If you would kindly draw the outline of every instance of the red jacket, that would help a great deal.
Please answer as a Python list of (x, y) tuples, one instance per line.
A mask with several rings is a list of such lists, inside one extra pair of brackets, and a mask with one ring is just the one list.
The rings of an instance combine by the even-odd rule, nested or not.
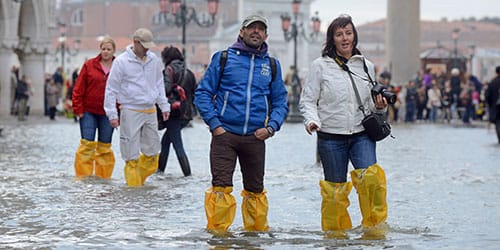
[(106, 115), (103, 107), (104, 103), (104, 96), (107, 78), (109, 74), (105, 74), (100, 63), (101, 59), (100, 53), (97, 57), (90, 59), (84, 63), (73, 90), (72, 100), (73, 112), (78, 115), (88, 112), (99, 115)]

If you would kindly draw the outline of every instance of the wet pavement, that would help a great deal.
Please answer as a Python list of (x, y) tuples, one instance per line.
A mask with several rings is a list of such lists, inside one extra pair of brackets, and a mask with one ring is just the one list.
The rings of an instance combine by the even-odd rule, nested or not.
[(268, 192), (270, 233), (248, 233), (243, 231), (240, 211), (242, 182), (238, 167), (234, 179), (234, 192), (239, 207), (229, 235), (222, 237), (213, 236), (205, 230), (206, 221), (203, 207), (204, 191), (210, 186), (210, 176), (208, 155), (210, 136), (204, 124), (197, 119), (191, 127), (183, 130), (184, 142), (192, 167), (193, 176), (184, 178), (172, 150), (165, 175), (150, 177), (143, 188), (128, 188), (125, 184), (123, 173), (124, 162), (120, 158), (117, 130), (112, 138), (117, 160), (111, 181), (89, 178), (82, 181), (74, 179), (73, 160), (80, 137), (78, 125), (63, 118), (53, 122), (44, 117), (29, 117), (27, 122), (20, 123), (10, 117), (0, 119), (0, 126), (3, 130), (0, 139), (0, 249), (295, 249), (500, 249), (500, 235), (497, 230), (500, 220), (500, 147), (497, 143), (493, 128), (488, 129), (483, 123), (468, 128), (461, 125), (433, 124), (393, 125), (393, 133), (396, 139), (387, 139), (377, 145), (379, 163), (386, 171), (389, 212), (388, 216), (389, 232), (384, 240), (364, 240), (359, 226), (361, 219), (355, 190), (350, 195), (351, 204), (349, 211), (355, 228), (348, 232), (349, 239), (330, 239), (321, 232), (319, 181), (322, 177), (322, 168), (315, 163), (315, 137), (306, 134), (301, 124), (286, 123), (281, 131), (267, 142), (267, 164), (265, 185)]

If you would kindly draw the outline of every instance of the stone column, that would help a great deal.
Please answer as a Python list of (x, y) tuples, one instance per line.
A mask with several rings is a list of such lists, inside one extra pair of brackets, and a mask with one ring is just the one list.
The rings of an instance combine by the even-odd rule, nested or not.
[(31, 80), (33, 93), (29, 100), (30, 110), (30, 114), (39, 115), (44, 115), (44, 69), (43, 65), (44, 61), (44, 55), (37, 53), (29, 53), (22, 57), (21, 61), (21, 65), (23, 65), (23, 73)]
[(386, 40), (385, 44), (386, 52), (386, 58), (387, 68), (391, 71), (392, 77), (391, 83), (399, 85), (406, 83), (409, 79), (413, 77), (420, 68), (420, 0), (387, 0)]
[(0, 68), (0, 117), (6, 116), (10, 114), (11, 102), (12, 102), (11, 97), (11, 82), (10, 78), (12, 65), (10, 65), (11, 58), (13, 51), (11, 50), (1, 48), (0, 51), (0, 62), (2, 66)]

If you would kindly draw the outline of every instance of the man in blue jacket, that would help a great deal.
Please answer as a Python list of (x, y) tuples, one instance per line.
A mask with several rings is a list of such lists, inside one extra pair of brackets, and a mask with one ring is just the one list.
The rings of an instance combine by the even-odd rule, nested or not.
[(245, 231), (266, 231), (270, 228), (267, 223), (267, 216), (268, 204), (264, 187), (265, 149), (265, 140), (273, 136), (275, 132), (279, 130), (287, 115), (288, 111), (286, 100), (287, 94), (282, 78), (280, 64), (275, 60), (276, 75), (274, 76), (266, 42), (268, 22), (264, 17), (257, 15), (250, 15), (243, 22), (237, 40), (227, 51), (227, 63), (221, 66), (221, 51), (215, 53), (207, 70), (195, 93), (195, 104), (212, 134), (210, 154), (210, 164), (212, 176), (212, 185), (205, 193), (205, 207), (208, 230), (226, 231), (232, 223), (235, 215), (236, 207), (235, 197), (231, 195), (233, 187), (232, 180), (237, 158), (240, 162), (244, 189), (242, 193), (242, 214)]

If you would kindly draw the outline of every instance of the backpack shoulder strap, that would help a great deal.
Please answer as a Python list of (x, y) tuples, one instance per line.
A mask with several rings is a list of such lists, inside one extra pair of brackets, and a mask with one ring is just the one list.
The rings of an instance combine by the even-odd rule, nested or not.
[(218, 90), (220, 86), (222, 75), (223, 77), (224, 70), (228, 57), (228, 52), (227, 50), (223, 50), (222, 52), (221, 50), (221, 55), (219, 65), (220, 65), (219, 78), (219, 79), (216, 90)]
[(165, 69), (165, 72), (168, 73), (169, 78), (170, 77), (172, 85), (173, 84), (177, 84), (174, 77), (174, 71), (172, 67), (168, 65), (167, 65)]
[(275, 68), (277, 68), (276, 63), (276, 59), (273, 57), (269, 57), (269, 61), (271, 69), (272, 77), (271, 81), (272, 83), (275, 79), (277, 69)]

